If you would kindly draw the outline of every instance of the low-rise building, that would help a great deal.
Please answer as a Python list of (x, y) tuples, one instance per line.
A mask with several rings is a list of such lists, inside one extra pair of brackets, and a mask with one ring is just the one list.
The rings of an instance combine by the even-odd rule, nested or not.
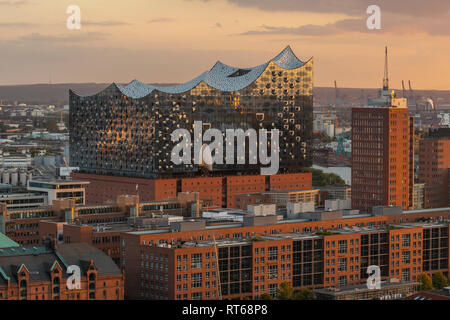
[[(13, 247), (0, 249), (0, 300), (124, 300), (124, 277), (120, 270), (112, 260), (103, 252), (84, 243), (55, 245), (50, 243), (46, 246), (34, 247)], [(67, 281), (75, 270), (79, 270), (80, 281), (73, 283), (74, 287), (69, 287)]]
[(367, 284), (361, 284), (335, 288), (335, 287), (315, 289), (313, 291), (318, 300), (399, 300), (409, 296), (416, 292), (420, 288), (420, 283), (407, 281), (398, 281), (394, 280), (382, 281), (380, 289), (371, 289), (367, 287)]

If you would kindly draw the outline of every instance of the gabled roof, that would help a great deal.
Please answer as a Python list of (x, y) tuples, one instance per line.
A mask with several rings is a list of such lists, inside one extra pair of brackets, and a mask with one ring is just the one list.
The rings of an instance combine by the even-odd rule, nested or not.
[(137, 80), (132, 81), (126, 85), (122, 85), (113, 83), (112, 86), (117, 88), (121, 93), (130, 98), (136, 99), (144, 97), (155, 91), (172, 94), (177, 94), (186, 92), (194, 88), (202, 82), (213, 88), (223, 91), (231, 92), (240, 90), (245, 88), (257, 80), (271, 62), (286, 70), (291, 70), (299, 68), (306, 64), (296, 57), (290, 46), (288, 46), (274, 58), (267, 62), (258, 66), (250, 68), (238, 68), (227, 65), (219, 61), (208, 71), (204, 72), (199, 76), (185, 83), (171, 86), (159, 87), (143, 83)]
[(26, 266), (29, 276), (30, 281), (51, 281), (51, 270), (58, 264), (62, 270), (62, 275), (65, 280), (71, 275), (66, 272), (68, 265), (78, 265), (82, 270), (88, 268), (92, 260), (96, 268), (99, 275), (121, 274), (120, 270), (111, 258), (107, 254), (100, 250), (85, 243), (75, 243), (73, 244), (61, 244), (57, 246), (56, 251), (39, 249), (42, 247), (37, 247), (38, 250), (29, 250), (25, 251), (16, 249), (16, 254), (10, 253), (6, 255), (0, 255), (0, 283), (7, 283), (8, 279), (13, 283), (17, 283), (17, 274), (22, 266)]

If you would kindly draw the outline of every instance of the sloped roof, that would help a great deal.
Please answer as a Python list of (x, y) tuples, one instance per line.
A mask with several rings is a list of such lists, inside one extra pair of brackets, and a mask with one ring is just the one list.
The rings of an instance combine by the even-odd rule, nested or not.
[(199, 83), (204, 82), (209, 86), (216, 89), (229, 92), (243, 89), (257, 80), (271, 62), (286, 70), (293, 70), (301, 67), (306, 63), (297, 58), (290, 46), (288, 46), (274, 58), (267, 62), (258, 66), (250, 68), (238, 68), (227, 65), (219, 61), (208, 71), (204, 72), (199, 76), (185, 83), (171, 86), (159, 87), (143, 83), (137, 80), (132, 81), (126, 85), (114, 84), (120, 92), (128, 97), (136, 99), (144, 97), (156, 90), (163, 93), (176, 94), (186, 92), (196, 87)]
[(17, 283), (17, 272), (23, 264), (29, 272), (29, 277), (30, 281), (51, 281), (50, 273), (52, 266), (57, 262), (63, 270), (63, 279), (71, 275), (66, 273), (66, 268), (70, 265), (76, 265), (80, 267), (82, 275), (86, 275), (86, 262), (92, 259), (99, 275), (121, 274), (121, 271), (110, 257), (102, 251), (85, 243), (74, 243), (72, 244), (62, 244), (58, 245), (56, 251), (46, 247), (35, 247), (34, 253), (30, 248), (19, 248), (15, 250), (16, 254), (9, 253), (5, 255), (0, 255), (0, 282), (6, 282), (8, 277), (12, 283)]
[(14, 241), (8, 237), (4, 234), (0, 232), (0, 248), (6, 248), (15, 247), (19, 247), (19, 244)]

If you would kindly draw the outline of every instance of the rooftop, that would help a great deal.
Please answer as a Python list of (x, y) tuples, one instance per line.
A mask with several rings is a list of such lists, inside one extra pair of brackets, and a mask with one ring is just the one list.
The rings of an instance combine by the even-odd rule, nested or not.
[(171, 86), (159, 87), (143, 83), (137, 80), (134, 80), (125, 86), (113, 83), (111, 86), (115, 87), (125, 95), (131, 98), (138, 99), (146, 96), (155, 91), (172, 94), (177, 94), (186, 92), (194, 88), (202, 82), (213, 88), (223, 91), (231, 92), (243, 89), (251, 84), (260, 77), (270, 63), (273, 63), (284, 69), (289, 70), (297, 69), (306, 64), (297, 58), (290, 47), (288, 46), (275, 57), (267, 62), (258, 66), (249, 68), (239, 68), (230, 66), (218, 61), (215, 64), (209, 71), (206, 71), (197, 77), (185, 83)]
[(8, 237), (4, 234), (0, 232), (0, 250), (2, 250), (2, 248), (19, 247), (19, 244), (14, 241)]
[[(340, 294), (360, 292), (371, 291), (377, 292), (378, 290), (374, 289), (369, 289), (366, 283), (362, 283), (360, 284), (350, 285), (342, 287), (337, 288), (333, 287), (314, 289), (314, 292), (325, 294), (338, 295)], [(417, 282), (396, 281), (396, 280), (392, 281), (386, 280), (388, 281), (381, 281), (381, 288), (380, 290), (385, 289), (389, 289), (398, 287), (418, 285), (420, 284)]]
[(56, 185), (63, 185), (82, 184), (87, 184), (91, 183), (89, 181), (75, 180), (63, 180), (53, 179), (39, 178), (37, 179), (32, 179), (28, 181), (30, 182), (34, 182), (51, 184)]

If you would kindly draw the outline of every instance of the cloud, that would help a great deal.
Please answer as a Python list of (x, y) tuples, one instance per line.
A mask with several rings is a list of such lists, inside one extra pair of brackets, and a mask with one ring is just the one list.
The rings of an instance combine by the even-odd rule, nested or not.
[(347, 19), (336, 22), (323, 25), (316, 25), (310, 24), (304, 25), (297, 27), (279, 27), (264, 25), (260, 26), (261, 30), (252, 30), (239, 34), (242, 35), (290, 35), (313, 36), (325, 36), (338, 34), (346, 32), (363, 32), (365, 25), (365, 20), (359, 19)]
[(95, 32), (83, 33), (78, 32), (68, 35), (42, 35), (39, 33), (34, 33), (20, 37), (18, 40), (21, 41), (37, 43), (75, 43), (96, 41), (100, 41), (105, 39), (109, 34), (105, 33)]
[(243, 36), (258, 35), (287, 35), (310, 36), (326, 36), (349, 33), (357, 33), (374, 34), (387, 33), (395, 35), (419, 34), (420, 33), (432, 36), (450, 36), (450, 14), (440, 19), (433, 19), (422, 17), (414, 17), (398, 15), (386, 13), (381, 18), (381, 30), (369, 30), (366, 25), (366, 18), (352, 18), (339, 20), (335, 22), (322, 25), (318, 25), (310, 24), (293, 27), (274, 26), (264, 25), (255, 30), (251, 30), (238, 34)]
[(173, 19), (165, 17), (158, 17), (160, 18), (155, 18), (147, 21), (147, 23), (156, 23), (169, 22), (173, 21)]
[(11, 27), (30, 27), (35, 26), (35, 24), (24, 22), (0, 22), (0, 28)]
[(113, 26), (121, 26), (132, 25), (132, 23), (117, 21), (101, 21), (97, 22), (93, 21), (82, 21), (82, 27), (83, 25), (88, 26), (106, 26), (104, 27)]
[(236, 5), (244, 7), (251, 7), (266, 11), (296, 11), (322, 13), (338, 13), (342, 14), (355, 15), (359, 16), (366, 13), (366, 10), (369, 5), (377, 5), (381, 7), (382, 12), (386, 12), (413, 16), (417, 17), (436, 16), (441, 16), (450, 12), (450, 1), (434, 0), (342, 0), (338, 1), (334, 0), (279, 0), (275, 1), (271, 0), (226, 0), (229, 2)]
[(26, 5), (31, 4), (31, 2), (27, 0), (1, 0), (0, 2), (0, 6), (15, 6)]

